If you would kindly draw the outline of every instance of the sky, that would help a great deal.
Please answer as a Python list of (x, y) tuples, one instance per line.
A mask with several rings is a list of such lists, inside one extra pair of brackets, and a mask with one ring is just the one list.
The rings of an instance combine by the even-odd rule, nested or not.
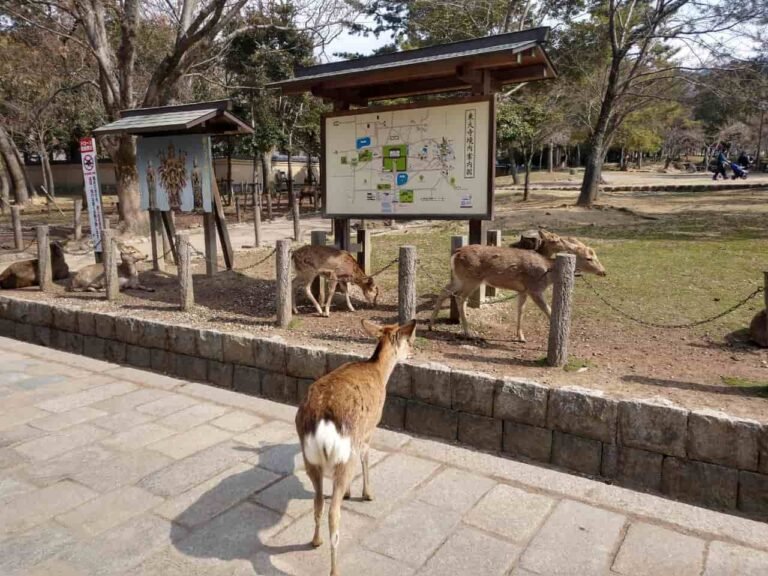
[(345, 31), (331, 42), (326, 50), (327, 59), (332, 62), (340, 59), (332, 55), (335, 53), (344, 52), (356, 52), (365, 55), (369, 55), (374, 50), (391, 42), (391, 34), (382, 34), (378, 39), (373, 35), (366, 36), (355, 35)]

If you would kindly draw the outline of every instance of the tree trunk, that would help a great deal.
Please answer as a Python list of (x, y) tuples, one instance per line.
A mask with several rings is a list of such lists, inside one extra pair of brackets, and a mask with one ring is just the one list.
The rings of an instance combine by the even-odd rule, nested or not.
[(227, 136), (227, 175), (226, 192), (228, 200), (228, 205), (232, 206), (233, 202), (233, 193), (232, 170), (232, 159), (233, 145), (232, 136)]
[(289, 134), (289, 146), (287, 154), (287, 182), (288, 192), (289, 206), (293, 206), (294, 198), (293, 184), (292, 163), (291, 137)]
[(623, 146), (621, 147), (620, 156), (620, 166), (619, 166), (622, 171), (626, 170), (626, 160), (625, 147)]
[(147, 231), (148, 223), (147, 213), (140, 209), (140, 199), (138, 175), (136, 169), (136, 154), (132, 135), (124, 135), (119, 138), (118, 146), (111, 154), (114, 164), (119, 205), (119, 218), (123, 232), (143, 234)]
[(512, 176), (514, 186), (519, 184), (519, 177), (514, 150), (511, 146), (508, 150), (510, 166), (510, 173)]
[(0, 154), (0, 207), (3, 213), (6, 209), (10, 204), (10, 182), (8, 177), (4, 159), (2, 154)]
[(602, 139), (598, 142), (593, 138), (591, 150), (586, 160), (585, 171), (580, 194), (577, 204), (578, 206), (591, 207), (594, 200), (598, 198), (599, 186), (601, 178), (603, 160)]
[(757, 165), (757, 170), (760, 170), (762, 165), (761, 160), (762, 146), (763, 132), (765, 111), (761, 111), (758, 132), (757, 145), (756, 156), (755, 161)]
[(22, 166), (18, 160), (18, 156), (15, 149), (15, 144), (2, 126), (0, 126), (0, 155), (2, 155), (10, 177), (11, 185), (16, 203), (21, 204), (25, 204), (29, 199), (29, 191), (27, 178)]
[(45, 170), (47, 174), (48, 187), (48, 192), (52, 198), (55, 197), (55, 184), (54, 180), (49, 156), (48, 156), (46, 150), (46, 155), (44, 156), (45, 162)]
[(532, 151), (530, 155), (527, 159), (525, 167), (524, 192), (523, 197), (523, 201), (527, 201), (529, 198), (529, 188), (530, 174), (531, 166), (533, 158), (533, 155)]
[(554, 145), (550, 142), (548, 145), (548, 155), (547, 164), (548, 172), (551, 173), (554, 171)]
[(543, 166), (543, 147), (539, 149), (538, 169), (540, 171), (541, 171)]
[(581, 165), (581, 159), (580, 144), (576, 144), (576, 167), (580, 167)]

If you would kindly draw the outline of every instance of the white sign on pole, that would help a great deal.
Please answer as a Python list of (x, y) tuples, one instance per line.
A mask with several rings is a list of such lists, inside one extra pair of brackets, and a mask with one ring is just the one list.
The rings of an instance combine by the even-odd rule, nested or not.
[(95, 251), (101, 253), (102, 249), (101, 234), (103, 226), (103, 215), (101, 201), (100, 190), (98, 182), (96, 146), (94, 138), (80, 138), (80, 146), (86, 198), (92, 239)]

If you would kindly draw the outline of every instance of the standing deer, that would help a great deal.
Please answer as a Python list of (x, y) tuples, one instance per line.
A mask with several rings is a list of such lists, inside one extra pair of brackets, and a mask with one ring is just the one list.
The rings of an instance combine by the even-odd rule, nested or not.
[(306, 398), (299, 408), (296, 417), (296, 424), (307, 473), (315, 489), (314, 508), (315, 527), (312, 545), (318, 548), (322, 543), (320, 524), (324, 508), (323, 479), (327, 475), (334, 480), (329, 516), (329, 532), (331, 544), (331, 576), (338, 576), (339, 519), (342, 499), (349, 496), (349, 488), (354, 466), (353, 454), (361, 458), (363, 477), (363, 500), (373, 500), (369, 477), (368, 456), (371, 437), (381, 418), (386, 396), (386, 384), (397, 362), (409, 356), (415, 336), (415, 320), (402, 326), (394, 325), (379, 326), (363, 319), (362, 326), (368, 334), (378, 339), (378, 344), (370, 360), (345, 364), (317, 380), (310, 386)]
[[(33, 286), (39, 286), (38, 267), (38, 259), (32, 259), (13, 263), (0, 274), (0, 288), (7, 289), (15, 289)], [(61, 246), (58, 242), (51, 242), (50, 246), (52, 279), (55, 281), (68, 278), (69, 274), (69, 269), (65, 259), (63, 250)]]
[[(154, 288), (147, 287), (140, 284), (136, 263), (146, 260), (147, 256), (135, 248), (127, 245), (119, 244), (121, 263), (117, 265), (119, 290), (132, 289), (154, 292)], [(104, 263), (97, 263), (81, 268), (70, 280), (67, 291), (89, 291), (93, 292), (106, 289), (105, 273)]]
[(544, 293), (554, 280), (551, 273), (555, 261), (543, 254), (553, 255), (558, 252), (567, 252), (576, 255), (576, 271), (605, 276), (606, 272), (593, 249), (574, 238), (564, 238), (548, 233), (542, 236), (542, 244), (537, 251), (508, 247), (473, 245), (466, 246), (456, 251), (451, 259), (452, 280), (437, 297), (429, 324), (431, 330), (444, 300), (452, 295), (456, 298), (464, 337), (470, 337), (470, 332), (466, 316), (466, 300), (483, 283), (501, 289), (510, 289), (519, 293), (517, 312), (517, 339), (525, 342), (522, 326), (523, 309), (529, 295), (549, 319), (550, 307), (544, 298)]
[[(293, 281), (292, 293), (294, 301), (293, 310), (294, 315), (298, 313), (295, 303), (297, 289), (303, 286), (307, 296), (321, 316), (329, 317), (330, 307), (337, 285), (340, 285), (346, 297), (346, 301), (349, 311), (354, 311), (349, 294), (349, 283), (352, 282), (361, 288), (367, 301), (375, 307), (379, 292), (372, 277), (366, 275), (355, 259), (349, 252), (328, 246), (306, 245), (293, 252), (292, 258), (296, 275)], [(311, 292), (311, 283), (319, 276), (323, 276), (330, 281), (324, 311)]]

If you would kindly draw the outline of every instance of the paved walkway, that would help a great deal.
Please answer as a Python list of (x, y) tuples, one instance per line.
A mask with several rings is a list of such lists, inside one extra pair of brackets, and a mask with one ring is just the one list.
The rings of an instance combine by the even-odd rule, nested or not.
[[(294, 408), (226, 391), (0, 338), (0, 575), (236, 576), (284, 574), (328, 574), (330, 548), (310, 549), (312, 531), (311, 492), (300, 462), (293, 424)], [(743, 576), (768, 574), (768, 525), (737, 518), (546, 469), (382, 430), (377, 432), (372, 471), (375, 502), (361, 502), (359, 480), (342, 514), (342, 573), (346, 576), (468, 575), (510, 575)]]

